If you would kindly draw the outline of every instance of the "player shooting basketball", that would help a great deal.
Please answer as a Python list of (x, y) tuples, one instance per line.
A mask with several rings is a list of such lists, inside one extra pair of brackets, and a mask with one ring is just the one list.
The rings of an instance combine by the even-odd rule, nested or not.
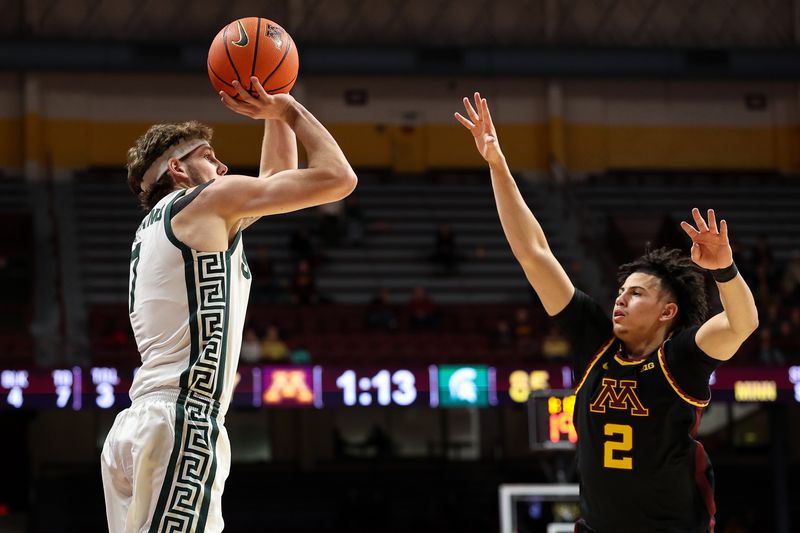
[[(227, 175), (227, 167), (218, 160), (211, 145), (211, 129), (196, 122), (154, 125), (128, 152), (128, 184), (148, 213), (136, 232), (132, 248), (129, 293), (129, 314), (143, 362), (129, 390), (133, 405), (118, 415), (103, 447), (101, 463), (110, 533), (151, 531), (222, 532), (221, 496), (230, 465), (230, 447), (223, 422), (233, 391), (251, 279), (241, 240), (241, 231), (259, 217), (293, 211), (341, 199), (352, 192), (358, 180), (332, 135), (302, 106), (287, 94), (268, 95), (255, 77), (250, 80), (259, 97), (253, 97), (234, 81), (240, 100), (221, 94), (224, 103), (235, 112), (266, 122), (258, 177)], [(308, 169), (297, 169), (296, 137), (308, 153)]]
[[(611, 320), (596, 302), (574, 286), (550, 249), (540, 225), (520, 194), (502, 153), (486, 100), (475, 92), (474, 105), (464, 97), (467, 118), (456, 112), (456, 119), (471, 132), (481, 156), (488, 162), (501, 225), (514, 253), (547, 312), (557, 320), (572, 341), (577, 392), (575, 423), (578, 434), (578, 463), (582, 517), (575, 531), (598, 533), (700, 533), (714, 530), (713, 472), (702, 445), (695, 440), (702, 409), (710, 402), (709, 377), (718, 366), (732, 357), (759, 323), (753, 295), (734, 265), (725, 220), (717, 226), (714, 210), (709, 210), (707, 222), (696, 208), (692, 212), (694, 226), (682, 221), (681, 226), (692, 240), (691, 259), (677, 250), (654, 250), (618, 269), (620, 286)], [(716, 282), (724, 310), (706, 321), (707, 307), (702, 269), (709, 270)]]

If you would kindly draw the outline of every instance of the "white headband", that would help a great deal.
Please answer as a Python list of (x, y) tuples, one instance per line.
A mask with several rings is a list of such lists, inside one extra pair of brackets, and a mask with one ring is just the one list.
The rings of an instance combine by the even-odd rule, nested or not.
[(200, 139), (190, 139), (181, 141), (167, 149), (164, 153), (151, 164), (144, 174), (141, 185), (142, 190), (146, 192), (154, 184), (160, 179), (167, 170), (169, 160), (174, 157), (180, 159), (193, 151), (199, 147), (205, 145), (210, 147), (210, 145), (206, 140)]

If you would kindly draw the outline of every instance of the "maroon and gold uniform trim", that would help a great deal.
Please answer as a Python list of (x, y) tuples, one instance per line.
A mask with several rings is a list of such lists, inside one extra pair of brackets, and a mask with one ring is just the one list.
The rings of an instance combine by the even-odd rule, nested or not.
[(613, 358), (621, 365), (625, 366), (638, 365), (643, 363), (649, 358), (649, 354), (638, 359), (625, 359), (621, 357), (618, 352)]
[(670, 385), (677, 394), (681, 398), (689, 404), (696, 407), (704, 408), (710, 403), (710, 398), (706, 400), (701, 400), (693, 397), (683, 391), (678, 385), (676, 381), (670, 372), (667, 366), (664, 354), (664, 344), (658, 349), (658, 360), (665, 377)]
[(605, 345), (603, 345), (593, 357), (586, 369), (578, 384), (576, 388), (576, 395), (579, 391), (586, 380), (593, 367), (611, 346), (616, 339), (616, 337), (612, 336)]

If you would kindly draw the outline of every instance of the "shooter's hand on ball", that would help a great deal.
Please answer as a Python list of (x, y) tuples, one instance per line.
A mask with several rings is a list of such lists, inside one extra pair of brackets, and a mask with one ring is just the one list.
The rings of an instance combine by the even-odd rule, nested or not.
[(222, 101), (228, 108), (238, 113), (254, 119), (269, 119), (286, 121), (288, 112), (294, 99), (290, 94), (277, 94), (271, 95), (266, 92), (257, 77), (250, 77), (251, 90), (255, 92), (256, 97), (243, 88), (242, 84), (235, 80), (231, 83), (237, 92), (239, 99), (234, 99), (223, 91), (219, 93)]

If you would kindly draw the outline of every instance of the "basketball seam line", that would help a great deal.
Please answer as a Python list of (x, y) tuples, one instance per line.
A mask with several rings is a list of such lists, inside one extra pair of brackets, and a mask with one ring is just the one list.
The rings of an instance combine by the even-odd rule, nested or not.
[(266, 92), (277, 91), (282, 89), (290, 85), (296, 81), (297, 77), (297, 75), (295, 75), (291, 80), (282, 86), (280, 87), (269, 89), (270, 90), (265, 89)]
[(230, 52), (228, 48), (227, 31), (229, 26), (226, 26), (223, 32), (223, 40), (226, 54), (233, 69), (237, 77), (237, 81), (241, 82), (241, 78), (235, 63), (232, 59)]
[(265, 85), (266, 83), (271, 77), (280, 67), (288, 54), (292, 44), (293, 39), (289, 35), (288, 33), (284, 32), (287, 36), (289, 40), (286, 49), (283, 56), (280, 61), (268, 76), (264, 80), (261, 85)]
[[(252, 63), (251, 72), (251, 77), (255, 75), (256, 66), (258, 55), (258, 48), (260, 35), (260, 31), (261, 17), (258, 17), (257, 22), (256, 35), (256, 39), (254, 47), (253, 59)], [(250, 81), (248, 92), (252, 92), (252, 81)]]
[(214, 75), (221, 82), (225, 85), (232, 88), (234, 87), (232, 84), (226, 81), (215, 71), (209, 61), (207, 64), (209, 69)]

